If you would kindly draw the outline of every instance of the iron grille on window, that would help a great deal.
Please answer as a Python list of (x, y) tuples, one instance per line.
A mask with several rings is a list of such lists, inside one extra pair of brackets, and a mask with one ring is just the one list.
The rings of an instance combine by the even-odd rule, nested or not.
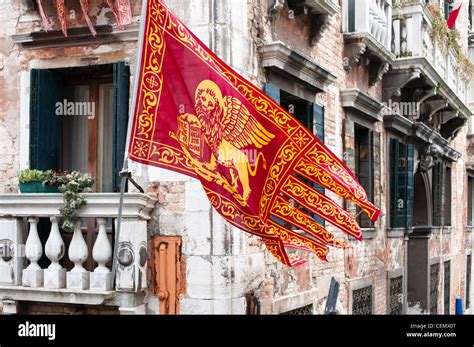
[(372, 314), (372, 286), (368, 286), (360, 289), (354, 290), (352, 294), (353, 299), (352, 308), (352, 313), (355, 315), (368, 315)]
[(437, 314), (438, 310), (438, 295), (439, 273), (439, 264), (432, 264), (430, 270), (430, 313), (433, 314)]
[(472, 261), (472, 255), (468, 255), (467, 258), (467, 263), (466, 272), (467, 270), (466, 277), (466, 309), (470, 309), (470, 305), (471, 281)]
[(403, 278), (404, 277), (401, 276), (390, 279), (390, 314), (393, 315), (401, 315), (403, 306), (402, 304), (403, 302)]
[(444, 264), (444, 313), (449, 315), (450, 313), (450, 276), (451, 278), (450, 269), (450, 261), (446, 261)]
[(312, 304), (296, 309), (281, 313), (281, 315), (313, 315), (313, 305)]

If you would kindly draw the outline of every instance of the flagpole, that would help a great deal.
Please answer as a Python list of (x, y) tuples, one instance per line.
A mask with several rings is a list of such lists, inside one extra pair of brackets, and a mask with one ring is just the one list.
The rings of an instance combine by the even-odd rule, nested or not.
[(128, 175), (129, 163), (129, 154), (128, 152), (130, 144), (131, 130), (137, 100), (136, 96), (138, 92), (139, 80), (139, 76), (141, 69), (141, 60), (143, 49), (143, 39), (145, 30), (146, 14), (148, 4), (148, 0), (143, 0), (140, 21), (140, 28), (138, 38), (137, 55), (135, 64), (134, 85), (128, 120), (126, 142), (123, 165), (122, 171), (120, 173), (121, 178), (120, 191), (119, 207), (117, 221), (117, 230), (116, 228), (112, 265), (112, 274), (113, 282), (115, 285), (117, 266), (118, 250), (119, 244), (123, 211), (123, 204), (126, 184), (127, 180), (130, 176)]

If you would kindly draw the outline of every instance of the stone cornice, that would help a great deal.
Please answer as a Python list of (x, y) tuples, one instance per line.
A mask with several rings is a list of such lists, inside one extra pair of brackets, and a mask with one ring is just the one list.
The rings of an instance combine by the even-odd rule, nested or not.
[(328, 86), (338, 78), (330, 72), (314, 62), (314, 60), (290, 48), (281, 42), (275, 42), (260, 47), (259, 52), (261, 56), (263, 68), (276, 69), (295, 78), (320, 91), (326, 91)]
[(381, 111), (384, 107), (383, 104), (374, 99), (370, 96), (357, 89), (348, 89), (341, 92), (342, 106), (345, 108), (352, 109), (360, 113), (366, 117), (369, 121), (375, 122), (382, 121)]
[(413, 122), (406, 118), (398, 114), (388, 114), (383, 117), (384, 122), (384, 126), (385, 128), (393, 131), (402, 135), (407, 136), (409, 135), (413, 125)]
[(16, 44), (20, 44), (25, 48), (48, 48), (83, 45), (97, 44), (101, 44), (117, 42), (137, 41), (139, 30), (139, 23), (134, 23), (126, 27), (123, 31), (117, 27), (108, 25), (95, 27), (97, 34), (95, 38), (91, 36), (90, 30), (86, 27), (74, 28), (68, 28), (68, 38), (64, 37), (62, 32), (57, 30), (48, 32), (40, 31), (21, 33), (11, 35), (12, 41)]

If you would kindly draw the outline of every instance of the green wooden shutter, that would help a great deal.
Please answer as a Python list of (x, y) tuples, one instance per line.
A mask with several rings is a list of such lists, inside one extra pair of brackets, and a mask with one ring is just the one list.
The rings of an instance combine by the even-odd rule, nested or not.
[(130, 70), (128, 65), (127, 67), (123, 61), (118, 63), (114, 64), (114, 83), (113, 134), (113, 187), (117, 190), (120, 183), (119, 174), (123, 167), (123, 163), (125, 151), (126, 142), (129, 114), (130, 82)]
[(451, 1), (449, 0), (445, 0), (444, 3), (444, 9), (445, 19), (448, 20), (451, 10)]
[[(315, 135), (320, 141), (324, 143), (325, 139), (324, 124), (324, 108), (321, 106), (313, 103), (313, 117), (314, 131)], [(318, 216), (314, 215), (314, 218), (319, 225), (325, 226), (325, 220)], [(317, 184), (313, 184), (315, 189), (322, 194), (325, 194), (325, 189)]]
[[(355, 134), (356, 154), (356, 167), (357, 177), (359, 182), (366, 192), (369, 199), (371, 202), (373, 199), (373, 132), (366, 128), (361, 128), (360, 130), (356, 130)], [(360, 226), (366, 228), (373, 227), (373, 224), (367, 214), (359, 214), (358, 221)], [(361, 211), (358, 207), (357, 212)]]
[(324, 123), (324, 109), (323, 107), (316, 104), (313, 104), (313, 119), (315, 126), (315, 134), (318, 139), (322, 142), (324, 143), (325, 139)]
[(62, 101), (62, 92), (63, 88), (61, 75), (57, 72), (52, 70), (40, 70), (32, 69), (31, 74), (30, 97), (30, 168), (34, 169), (43, 170), (51, 169), (56, 170), (60, 168), (60, 154), (62, 134), (62, 116), (56, 114), (56, 104)]
[(414, 181), (414, 146), (405, 144), (396, 139), (391, 139), (390, 144), (390, 224), (392, 228), (411, 228), (413, 221), (413, 203)]
[(398, 164), (399, 160), (399, 143), (398, 139), (390, 139), (390, 201), (390, 224), (392, 228), (396, 228), (399, 224), (397, 220), (398, 200), (398, 187), (399, 179), (398, 181), (399, 171), (398, 172), (399, 166)]
[(406, 176), (407, 174), (406, 181), (407, 182), (406, 189), (406, 228), (412, 228), (413, 224), (413, 208), (414, 186), (414, 145), (409, 143), (406, 147), (407, 149), (407, 171)]
[(407, 201), (406, 197), (407, 191), (406, 186), (407, 188), (407, 146), (403, 143), (399, 142), (398, 147), (397, 174), (396, 178), (398, 182), (397, 183), (397, 206), (395, 219), (396, 221), (396, 227), (403, 228), (406, 226), (406, 207)]

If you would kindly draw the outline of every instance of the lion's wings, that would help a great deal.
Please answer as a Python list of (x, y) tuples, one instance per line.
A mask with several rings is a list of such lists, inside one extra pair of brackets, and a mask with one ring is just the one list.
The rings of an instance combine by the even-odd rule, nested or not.
[(225, 140), (231, 143), (239, 149), (249, 145), (253, 145), (258, 148), (261, 148), (269, 143), (274, 137), (274, 135), (270, 133), (253, 117), (251, 115), (247, 108), (243, 105), (241, 101), (236, 98), (227, 95), (224, 99), (224, 111), (220, 120), (223, 136)]

